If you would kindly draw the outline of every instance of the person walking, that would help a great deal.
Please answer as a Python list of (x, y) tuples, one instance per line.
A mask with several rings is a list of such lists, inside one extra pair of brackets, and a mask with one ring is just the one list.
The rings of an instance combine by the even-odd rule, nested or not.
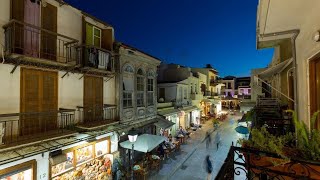
[(220, 143), (221, 139), (219, 131), (218, 131), (215, 137), (216, 147), (217, 145), (217, 150), (218, 150)]
[(205, 160), (207, 173), (208, 173), (207, 178), (207, 180), (211, 180), (212, 173), (213, 169), (213, 165), (211, 160), (210, 155), (207, 155)]
[(206, 135), (206, 149), (208, 149), (211, 145), (211, 136), (209, 132), (207, 130)]

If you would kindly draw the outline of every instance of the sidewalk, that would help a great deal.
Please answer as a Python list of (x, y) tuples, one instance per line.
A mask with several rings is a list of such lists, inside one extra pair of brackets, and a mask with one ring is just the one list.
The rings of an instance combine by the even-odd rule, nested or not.
[(209, 120), (204, 123), (206, 124), (202, 124), (202, 128), (197, 130), (198, 131), (192, 131), (192, 134), (189, 136), (192, 138), (187, 139), (186, 143), (182, 145), (181, 144), (181, 148), (180, 152), (176, 152), (170, 156), (172, 157), (162, 162), (162, 165), (159, 172), (157, 173), (152, 174), (148, 179), (155, 180), (166, 180), (170, 177), (175, 173), (177, 169), (181, 168), (181, 167), (186, 160), (194, 153), (197, 148), (198, 145), (202, 143), (205, 139), (206, 132), (208, 131), (211, 133), (214, 131), (213, 126), (211, 119), (209, 119)]

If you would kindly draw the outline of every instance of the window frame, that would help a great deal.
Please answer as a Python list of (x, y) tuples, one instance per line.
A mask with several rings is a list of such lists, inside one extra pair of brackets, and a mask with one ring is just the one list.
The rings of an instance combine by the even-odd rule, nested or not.
[[(124, 109), (127, 108), (132, 108), (133, 106), (133, 94), (132, 96), (133, 92), (131, 91), (123, 91), (122, 98), (122, 105)], [(129, 103), (131, 100), (131, 105), (129, 105)], [(130, 99), (129, 96), (129, 95), (131, 95)]]
[(155, 90), (155, 77), (153, 71), (148, 71), (147, 82), (146, 88), (147, 94), (147, 106), (154, 106), (155, 104), (154, 96)]

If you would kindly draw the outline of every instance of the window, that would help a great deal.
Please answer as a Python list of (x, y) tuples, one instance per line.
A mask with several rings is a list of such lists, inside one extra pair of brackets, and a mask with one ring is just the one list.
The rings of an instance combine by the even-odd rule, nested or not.
[(97, 47), (101, 47), (101, 29), (100, 29), (96, 27), (91, 24), (87, 23), (86, 26), (86, 40), (88, 45), (93, 45)]
[(137, 106), (140, 107), (144, 106), (144, 78), (143, 74), (144, 74), (142, 70), (140, 68), (137, 73)]
[(93, 39), (94, 46), (101, 47), (101, 30), (93, 26), (93, 32), (94, 30)]
[(123, 94), (123, 108), (128, 108), (132, 107), (132, 92), (128, 92), (124, 91)]
[(128, 73), (133, 73), (134, 71), (132, 67), (133, 66), (127, 65), (124, 67), (124, 71)]
[(154, 89), (154, 79), (152, 79), (148, 78), (148, 84), (147, 84), (148, 86), (147, 91), (148, 91), (147, 98), (149, 107), (150, 105), (154, 105), (154, 99), (153, 101), (154, 95), (154, 91), (153, 93)]
[(248, 94), (251, 94), (251, 89), (248, 89)]
[(187, 88), (184, 88), (184, 99), (187, 99)]

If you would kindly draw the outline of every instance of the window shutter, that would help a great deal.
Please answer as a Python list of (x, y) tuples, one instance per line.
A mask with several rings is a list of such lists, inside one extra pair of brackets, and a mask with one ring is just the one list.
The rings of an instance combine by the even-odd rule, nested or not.
[(103, 29), (102, 32), (101, 47), (110, 51), (112, 51), (113, 47), (113, 31), (110, 27), (110, 29)]
[(11, 0), (11, 19), (15, 19), (19, 21), (24, 21), (24, 0)]
[[(42, 28), (56, 33), (57, 31), (57, 8), (50, 4), (48, 2), (46, 7), (42, 6), (41, 13), (41, 26)], [(56, 60), (56, 53), (57, 39), (56, 35), (51, 34), (44, 32), (42, 32), (41, 39), (41, 57), (46, 59), (55, 60)]]
[(93, 25), (92, 25), (88, 23), (86, 23), (86, 45), (93, 45)]

